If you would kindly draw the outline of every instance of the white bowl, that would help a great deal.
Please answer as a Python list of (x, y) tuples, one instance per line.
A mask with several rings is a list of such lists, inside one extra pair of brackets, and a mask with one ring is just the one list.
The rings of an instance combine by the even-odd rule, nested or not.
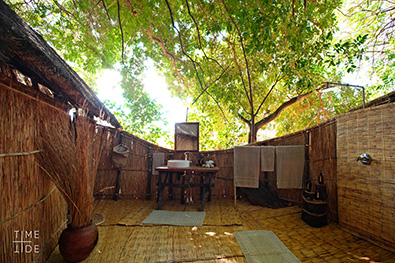
[(170, 168), (185, 168), (190, 167), (190, 161), (186, 160), (168, 160), (167, 166)]

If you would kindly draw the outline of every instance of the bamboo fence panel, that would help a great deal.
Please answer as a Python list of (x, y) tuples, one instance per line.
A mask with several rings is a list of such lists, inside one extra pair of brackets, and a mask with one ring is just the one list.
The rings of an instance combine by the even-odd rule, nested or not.
[(233, 197), (234, 193), (233, 192), (234, 162), (234, 152), (232, 148), (227, 150), (215, 151), (202, 152), (205, 160), (213, 160), (216, 165), (220, 170), (215, 174), (215, 181), (214, 179), (215, 186), (212, 194), (213, 198), (228, 198)]
[[(56, 107), (57, 103), (37, 92), (12, 79), (0, 74), (0, 127), (0, 153), (4, 155), (0, 156), (0, 184), (2, 188), (0, 195), (0, 200), (2, 204), (0, 211), (0, 229), (2, 244), (0, 251), (0, 262), (44, 262), (55, 246), (66, 219), (66, 208), (64, 200), (35, 162), (36, 148), (35, 142), (38, 133), (37, 129), (41, 123), (49, 119), (54, 111), (64, 111), (65, 107)], [(31, 239), (33, 245), (37, 245), (38, 253), (33, 252), (29, 253), (20, 251), (16, 253), (17, 249), (16, 245), (20, 238), (15, 231), (28, 231), (26, 239)], [(30, 231), (38, 231), (38, 238), (31, 238)], [(33, 153), (27, 154), (10, 156), (9, 153)]]
[[(281, 137), (276, 138), (256, 143), (255, 145), (269, 145), (273, 146), (288, 145), (308, 145), (308, 159), (305, 161), (309, 170), (305, 172), (305, 178), (310, 178), (314, 185), (314, 183), (318, 182), (318, 176), (321, 170), (324, 176), (328, 192), (328, 197), (329, 217), (333, 220), (337, 221), (337, 196), (336, 173), (336, 120), (330, 120), (324, 123), (308, 129)], [(278, 195), (282, 199), (301, 205), (302, 203), (302, 189), (277, 189), (276, 182), (276, 176), (275, 172), (267, 172), (270, 190)], [(264, 173), (261, 172), (260, 181), (264, 182)]]
[[(395, 124), (395, 103), (384, 105), (344, 114), (337, 118), (337, 153), (338, 199), (339, 221), (340, 226), (352, 232), (395, 250), (395, 164), (394, 160), (395, 152), (394, 142), (395, 136), (394, 128)], [(368, 153), (374, 159), (370, 165), (364, 165), (356, 161), (357, 157), (363, 153)]]
[(104, 145), (110, 145), (110, 148), (103, 149), (95, 181), (94, 195), (98, 198), (101, 197), (114, 196), (115, 192), (115, 188), (117, 176), (117, 170), (113, 166), (111, 160), (111, 149), (117, 144), (113, 141), (117, 140), (116, 135), (116, 130), (110, 129), (108, 131), (108, 136), (104, 139), (108, 141), (101, 144)]
[[(122, 169), (120, 178), (121, 190), (121, 196), (128, 198), (143, 198), (145, 194), (152, 196), (156, 196), (156, 188), (157, 176), (151, 176), (150, 192), (146, 193), (147, 186), (148, 182), (147, 177), (151, 172), (148, 166), (149, 160), (153, 152), (164, 152), (166, 155), (166, 160), (171, 159), (184, 159), (184, 152), (177, 152), (156, 146), (125, 132), (115, 132), (112, 136), (113, 146), (120, 142), (119, 137), (121, 133), (124, 138), (123, 141), (130, 149), (130, 155), (126, 166)], [(192, 152), (190, 158), (195, 165), (200, 157), (205, 161), (213, 160), (216, 166), (220, 168), (213, 181), (215, 185), (212, 194), (212, 198), (216, 199), (221, 198), (229, 198), (233, 197), (233, 149), (226, 150), (199, 152)], [(319, 153), (319, 157), (310, 163), (310, 173), (314, 174), (318, 169), (318, 173), (323, 167), (334, 167), (337, 159), (333, 159), (333, 152), (328, 155), (327, 151), (334, 150), (327, 145), (333, 146), (335, 142), (335, 138), (333, 138), (333, 128), (327, 129), (326, 125), (314, 127), (311, 132), (314, 136), (314, 145), (310, 145), (310, 156)], [(116, 170), (112, 166), (110, 159), (110, 152), (103, 153), (102, 159), (103, 165), (100, 167), (95, 189), (96, 196), (106, 196), (110, 198), (114, 195), (114, 191), (116, 182)], [(302, 204), (302, 189), (277, 189), (276, 184), (276, 177), (274, 172), (269, 172), (268, 176), (270, 189), (282, 199)], [(304, 145), (306, 142), (307, 130), (278, 138), (257, 143), (256, 145)], [(200, 188), (194, 188), (190, 189), (185, 188), (185, 197), (191, 196), (195, 202), (200, 196)], [(328, 180), (328, 186), (330, 189), (330, 193), (335, 193), (334, 200), (336, 200), (336, 191), (335, 182)], [(181, 194), (181, 189), (173, 188), (173, 198), (180, 198)], [(200, 177), (195, 175), (189, 183), (200, 183)], [(264, 182), (264, 173), (262, 172), (259, 179)], [(166, 187), (164, 197), (168, 197), (168, 190)], [(336, 206), (332, 206), (333, 213), (336, 214)], [(331, 140), (331, 142), (322, 142), (326, 139)], [(316, 169), (317, 160), (321, 160)], [(329, 131), (320, 131), (325, 128)], [(321, 137), (315, 136), (316, 132)], [(100, 189), (106, 189), (100, 193)], [(334, 171), (329, 168), (325, 170)]]
[[(172, 151), (145, 141), (124, 131), (112, 130), (107, 138), (110, 142), (111, 147), (102, 152), (101, 161), (95, 183), (95, 189), (94, 193), (96, 198), (113, 198), (116, 190), (118, 169), (114, 167), (111, 161), (111, 152), (113, 147), (121, 143), (129, 148), (129, 153), (126, 165), (120, 169), (119, 174), (119, 196), (122, 198), (146, 198), (152, 196), (156, 196), (156, 188), (157, 176), (151, 175), (151, 167), (148, 166), (149, 162), (149, 158), (152, 158), (152, 153), (157, 152), (162, 152), (166, 154), (166, 158), (173, 154)], [(147, 187), (151, 189), (147, 194)], [(149, 180), (149, 176), (151, 176), (151, 180)]]
[(134, 196), (142, 198), (146, 197), (147, 177), (149, 169), (148, 164), (148, 145), (141, 143), (136, 139), (133, 140), (132, 136), (129, 143), (130, 151), (129, 159), (128, 163), (125, 168), (125, 172), (122, 172), (121, 180), (122, 184), (122, 191), (123, 195)]
[[(276, 176), (275, 172), (268, 172), (268, 178), (270, 190), (276, 194), (282, 199), (300, 204), (302, 203), (302, 189), (278, 189), (277, 186)], [(268, 140), (263, 142), (259, 142), (258, 145), (276, 146), (289, 145), (305, 145), (305, 140), (306, 132), (302, 131), (281, 137)], [(264, 174), (265, 173), (261, 172), (260, 179), (263, 183), (264, 178)]]
[(328, 218), (336, 221), (338, 220), (337, 203), (337, 171), (336, 164), (337, 166), (336, 147), (336, 133), (337, 129), (336, 122), (333, 120), (310, 129), (310, 158), (309, 162), (310, 170), (310, 178), (313, 184), (313, 185), (318, 183), (318, 177), (321, 171), (322, 172), (328, 195)]

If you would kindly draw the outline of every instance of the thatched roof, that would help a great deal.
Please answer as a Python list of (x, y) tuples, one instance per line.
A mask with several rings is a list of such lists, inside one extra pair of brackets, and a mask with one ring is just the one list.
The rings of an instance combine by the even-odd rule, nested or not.
[(0, 60), (4, 61), (7, 65), (17, 70), (26, 76), (43, 85), (50, 89), (59, 98), (69, 103), (75, 107), (79, 108), (84, 104), (92, 115), (99, 116), (101, 112), (116, 128), (121, 127), (118, 121), (115, 117), (103, 104), (89, 87), (78, 75), (56, 52), (45, 40), (26, 23), (2, 0), (0, 0)]

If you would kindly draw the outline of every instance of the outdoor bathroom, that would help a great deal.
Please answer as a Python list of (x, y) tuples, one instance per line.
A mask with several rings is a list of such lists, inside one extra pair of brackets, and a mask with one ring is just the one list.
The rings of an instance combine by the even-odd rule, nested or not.
[(36, 31), (30, 27), (1, 0), (0, 1), (0, 182), (1, 187), (0, 238), (0, 262), (214, 262), (395, 262), (395, 164), (394, 160), (395, 92), (391, 91), (375, 99), (364, 101), (351, 109), (313, 125), (273, 138), (254, 140), (222, 149), (201, 149), (206, 140), (207, 120), (174, 123), (174, 146), (165, 147), (141, 138), (123, 128), (120, 117), (106, 107), (85, 82)]

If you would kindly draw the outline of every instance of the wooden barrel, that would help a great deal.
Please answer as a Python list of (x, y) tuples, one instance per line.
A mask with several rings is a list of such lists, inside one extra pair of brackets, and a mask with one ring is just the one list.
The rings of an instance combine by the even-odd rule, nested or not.
[(321, 214), (317, 214), (311, 213), (303, 209), (302, 212), (302, 220), (306, 222), (309, 225), (313, 227), (320, 227), (325, 226), (328, 224), (327, 221), (327, 213)]
[(302, 220), (308, 224), (313, 227), (321, 227), (327, 225), (327, 212), (328, 206), (327, 197), (326, 184), (316, 184), (314, 192), (309, 192), (305, 190), (303, 196), (302, 216)]

